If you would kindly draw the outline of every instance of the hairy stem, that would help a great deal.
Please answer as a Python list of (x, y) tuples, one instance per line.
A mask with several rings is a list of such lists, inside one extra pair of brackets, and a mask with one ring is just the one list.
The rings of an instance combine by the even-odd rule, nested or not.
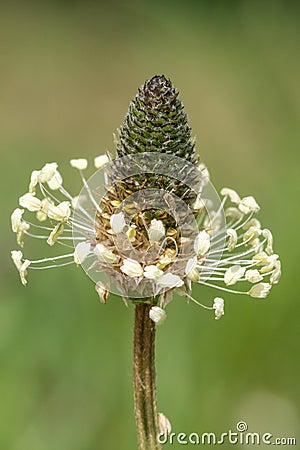
[(151, 305), (141, 303), (135, 305), (134, 342), (134, 361), (133, 370), (134, 400), (135, 412), (138, 440), (140, 450), (160, 450), (161, 447), (157, 440), (158, 431), (156, 399), (155, 366), (155, 324), (149, 317), (149, 313)]

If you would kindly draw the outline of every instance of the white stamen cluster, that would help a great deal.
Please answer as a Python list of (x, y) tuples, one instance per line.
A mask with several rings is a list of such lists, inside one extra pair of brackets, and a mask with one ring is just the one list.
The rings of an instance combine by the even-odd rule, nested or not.
[[(137, 285), (142, 280), (146, 280), (153, 285), (153, 296), (161, 295), (160, 307), (167, 303), (165, 291), (176, 290), (198, 304), (201, 304), (191, 297), (192, 283), (203, 284), (230, 293), (246, 294), (254, 298), (266, 298), (272, 285), (278, 283), (282, 271), (278, 255), (273, 253), (273, 238), (269, 229), (262, 229), (260, 222), (252, 216), (261, 209), (252, 196), (241, 198), (234, 190), (227, 188), (220, 190), (223, 197), (221, 205), (224, 210), (227, 222), (226, 227), (225, 249), (221, 250), (212, 245), (212, 230), (217, 230), (213, 237), (216, 242), (221, 238), (222, 231), (218, 232), (218, 215), (203, 218), (201, 228), (193, 242), (194, 255), (185, 259), (182, 275), (172, 272), (172, 265), (177, 255), (179, 246), (184, 243), (184, 238), (177, 241), (169, 234), (162, 220), (152, 219), (146, 229), (149, 248), (153, 246), (163, 250), (165, 243), (172, 241), (177, 250), (164, 251), (156, 261), (143, 262), (119, 253), (116, 247), (110, 246), (105, 239), (98, 241), (96, 237), (94, 214), (81, 206), (80, 198), (71, 196), (63, 186), (63, 181), (55, 163), (48, 163), (40, 170), (34, 170), (31, 175), (28, 191), (18, 199), (21, 208), (16, 208), (11, 215), (12, 230), (16, 233), (18, 244), (23, 247), (25, 235), (43, 239), (51, 246), (58, 244), (72, 248), (69, 253), (55, 257), (32, 261), (24, 259), (21, 251), (12, 251), (12, 259), (20, 274), (22, 284), (26, 285), (27, 270), (62, 266), (74, 263), (80, 266), (90, 255), (94, 256), (101, 267), (116, 268), (126, 281), (135, 280)], [(137, 240), (138, 226), (133, 223), (127, 226), (123, 212), (116, 212), (104, 216), (110, 226), (109, 233), (117, 239), (125, 239), (134, 244)], [(71, 159), (70, 165), (78, 170), (91, 201), (98, 213), (102, 211), (82, 172), (88, 167), (87, 159)], [(200, 305), (215, 312), (215, 318), (219, 319), (224, 313), (224, 300), (217, 297), (211, 307)], [(195, 214), (205, 215), (205, 202), (199, 193), (193, 207)], [(151, 319), (161, 324), (165, 318), (163, 309), (155, 306), (151, 310)], [(96, 169), (103, 167), (110, 160), (106, 154), (95, 158), (94, 165)], [(108, 291), (100, 282), (95, 286), (102, 302), (106, 302)], [(23, 217), (27, 211), (35, 215), (36, 221), (26, 221)], [(236, 290), (231, 287), (238, 285), (247, 286), (244, 290)], [(115, 199), (111, 204), (117, 207), (120, 202)], [(214, 265), (216, 255), (220, 257), (218, 265)], [(206, 179), (208, 183), (208, 173), (204, 165), (201, 170), (206, 170)], [(71, 236), (75, 228), (77, 237)], [(79, 214), (73, 215), (75, 207)], [(77, 241), (74, 251), (73, 240)]]
[[(227, 188), (223, 188), (220, 193), (223, 197), (225, 215), (227, 219), (227, 228), (226, 245), (217, 267), (213, 269), (213, 275), (206, 281), (202, 281), (200, 276), (199, 283), (214, 287), (218, 289), (232, 293), (246, 294), (255, 298), (265, 298), (268, 294), (273, 284), (278, 283), (281, 273), (281, 267), (278, 255), (273, 253), (273, 240), (272, 233), (267, 229), (262, 229), (260, 222), (252, 216), (261, 208), (252, 196), (241, 198), (234, 190)], [(228, 287), (244, 282), (254, 284), (246, 291), (234, 290)], [(209, 268), (209, 264), (214, 251), (212, 251), (206, 260), (207, 264), (202, 270), (203, 275)]]
[[(94, 235), (93, 219), (90, 213), (81, 208), (81, 218), (80, 223), (73, 216), (74, 209), (78, 206), (79, 197), (73, 197), (63, 186), (62, 176), (59, 172), (57, 163), (46, 163), (40, 170), (33, 170), (27, 192), (19, 198), (19, 204), (22, 208), (16, 208), (11, 215), (11, 223), (13, 232), (17, 234), (17, 242), (22, 248), (24, 244), (24, 235), (37, 238), (46, 241), (48, 245), (58, 244), (73, 249), (69, 253), (57, 256), (31, 261), (24, 259), (21, 251), (12, 251), (12, 259), (20, 274), (22, 284), (26, 285), (27, 268), (38, 269), (58, 267), (74, 263), (81, 264), (89, 253), (91, 244), (87, 242), (85, 235)], [(79, 170), (85, 182), (85, 179), (81, 171), (87, 168), (88, 164), (86, 159), (74, 159), (70, 161), (71, 166)], [(106, 164), (109, 160), (107, 155), (102, 155), (95, 159), (95, 167)], [(81, 229), (82, 237), (72, 237), (73, 229)], [(23, 216), (28, 212), (35, 214), (31, 221), (24, 220)], [(79, 240), (74, 252), (73, 241)]]

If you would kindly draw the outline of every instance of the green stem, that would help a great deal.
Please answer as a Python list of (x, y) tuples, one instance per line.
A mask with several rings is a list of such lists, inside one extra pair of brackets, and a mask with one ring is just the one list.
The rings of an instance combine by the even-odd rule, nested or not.
[(141, 450), (160, 450), (161, 447), (157, 440), (158, 431), (156, 399), (155, 364), (155, 323), (149, 318), (150, 304), (140, 303), (135, 305), (134, 342), (134, 353), (133, 376), (135, 413), (139, 448)]

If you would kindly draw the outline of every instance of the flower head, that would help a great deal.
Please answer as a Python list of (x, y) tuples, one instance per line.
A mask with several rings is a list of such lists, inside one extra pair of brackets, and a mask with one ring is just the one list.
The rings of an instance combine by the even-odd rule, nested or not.
[[(205, 285), (231, 294), (236, 293), (255, 298), (265, 298), (274, 284), (278, 283), (281, 273), (279, 257), (273, 250), (273, 236), (269, 228), (263, 228), (255, 215), (261, 209), (253, 196), (242, 197), (230, 187), (221, 188), (221, 200), (211, 182), (207, 168), (195, 155), (195, 143), (177, 91), (168, 79), (162, 76), (155, 76), (144, 84), (131, 104), (117, 140), (117, 157), (113, 160), (109, 154), (96, 156), (94, 160), (95, 173), (88, 179), (84, 175), (90, 166), (85, 158), (72, 159), (70, 163), (81, 179), (83, 187), (79, 194), (71, 195), (65, 187), (56, 162), (47, 163), (40, 169), (32, 171), (27, 192), (19, 198), (19, 206), (11, 214), (11, 224), (19, 245), (23, 246), (24, 236), (35, 237), (58, 248), (72, 247), (69, 252), (54, 257), (32, 260), (24, 259), (21, 251), (12, 251), (12, 259), (25, 286), (28, 270), (71, 264), (81, 265), (94, 282), (101, 301), (106, 302), (109, 291), (121, 296), (151, 303), (151, 319), (158, 323), (162, 323), (165, 313), (163, 308), (171, 299), (174, 291), (199, 304), (191, 295), (194, 284)], [(202, 306), (214, 311), (217, 320), (224, 314), (224, 300), (216, 296), (213, 306)]]

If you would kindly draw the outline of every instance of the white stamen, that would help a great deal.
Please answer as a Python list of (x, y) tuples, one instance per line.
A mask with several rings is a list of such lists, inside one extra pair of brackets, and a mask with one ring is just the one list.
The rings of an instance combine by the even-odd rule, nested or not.
[(164, 275), (157, 280), (157, 284), (161, 289), (163, 288), (167, 288), (172, 289), (170, 288), (178, 287), (182, 286), (184, 283), (182, 279), (177, 275), (169, 273), (165, 273)]
[(74, 168), (78, 169), (79, 170), (84, 170), (86, 169), (88, 165), (88, 161), (87, 160), (83, 158), (78, 158), (80, 159), (71, 159), (70, 161), (70, 165)]
[(201, 230), (195, 240), (194, 245), (194, 250), (198, 257), (204, 256), (208, 251), (210, 247), (210, 238), (209, 234), (205, 231), (203, 230), (202, 232)]
[(235, 265), (231, 267), (225, 272), (224, 279), (224, 281), (227, 286), (235, 284), (240, 278), (242, 278), (245, 272), (245, 268), (244, 268), (239, 265)]
[(113, 264), (118, 260), (118, 256), (114, 254), (111, 250), (107, 249), (103, 244), (97, 244), (95, 247), (94, 252), (98, 259), (109, 264)]
[(70, 206), (70, 202), (68, 201), (63, 201), (56, 206), (51, 204), (51, 203), (48, 205), (47, 214), (49, 218), (57, 221), (66, 222), (69, 218), (71, 213)]
[(19, 202), (20, 206), (21, 206), (32, 212), (38, 211), (41, 207), (41, 201), (37, 198), (36, 198), (34, 194), (28, 193), (25, 194), (19, 198)]
[(270, 278), (270, 283), (273, 284), (277, 284), (279, 282), (281, 275), (281, 263), (280, 261), (276, 261), (275, 263), (275, 267), (273, 272)]
[(11, 215), (11, 221), (12, 231), (16, 233), (18, 230), (20, 226), (22, 218), (22, 216), (24, 212), (24, 210), (19, 208), (16, 208)]
[(144, 270), (144, 277), (148, 279), (150, 279), (156, 281), (165, 273), (155, 265), (148, 265), (150, 266), (146, 266)]
[(258, 212), (260, 208), (253, 196), (247, 196), (249, 197), (244, 197), (240, 202), (238, 206), (241, 212), (242, 212), (245, 214), (247, 214), (251, 212)]
[(229, 236), (228, 249), (229, 252), (233, 251), (237, 243), (238, 239), (237, 233), (236, 230), (232, 229), (227, 229), (227, 235)]
[(63, 182), (61, 174), (57, 171), (56, 171), (52, 178), (48, 181), (47, 182), (48, 185), (51, 190), (58, 190), (62, 186), (62, 182)]
[(50, 234), (47, 240), (48, 245), (53, 246), (55, 243), (58, 237), (63, 233), (64, 229), (63, 223), (61, 222), (56, 225)]
[(271, 231), (267, 229), (265, 229), (262, 231), (262, 235), (267, 239), (267, 245), (265, 250), (268, 255), (272, 255), (273, 253), (273, 237)]
[(91, 247), (89, 242), (81, 242), (76, 245), (74, 253), (74, 261), (78, 266), (78, 264), (82, 264), (90, 252), (90, 247)]
[(99, 156), (94, 158), (94, 165), (96, 169), (100, 169), (101, 168), (110, 161), (107, 155), (101, 155)]
[(136, 230), (137, 226), (135, 225), (131, 225), (126, 232), (126, 235), (130, 242), (134, 242), (136, 239)]
[(14, 250), (12, 251), (11, 252), (11, 256), (13, 261), (15, 265), (18, 270), (19, 271), (21, 267), (22, 263), (22, 259), (23, 257), (22, 252), (18, 250), (19, 251)]
[(252, 283), (256, 283), (262, 280), (263, 278), (263, 277), (256, 268), (252, 270), (247, 270), (247, 272), (245, 274), (245, 279), (250, 282)]
[(35, 170), (31, 173), (31, 177), (29, 187), (29, 193), (33, 193), (35, 192), (35, 188), (36, 186), (39, 182), (39, 178), (41, 171), (39, 170)]
[(123, 264), (120, 268), (121, 271), (130, 277), (139, 277), (143, 276), (143, 269), (141, 265), (135, 260), (127, 258), (129, 259), (123, 259)]
[(158, 242), (162, 239), (161, 238), (165, 236), (165, 228), (162, 221), (160, 220), (152, 219), (151, 222), (150, 226), (148, 230), (148, 235), (150, 243), (151, 242)]
[(40, 171), (39, 170), (38, 181), (41, 183), (45, 183), (51, 180), (55, 174), (58, 166), (56, 162), (52, 163), (46, 163)]
[(215, 319), (218, 320), (224, 315), (224, 301), (222, 298), (218, 297), (217, 297), (214, 299), (213, 308), (215, 311)]
[(220, 193), (221, 193), (222, 196), (230, 197), (229, 198), (232, 203), (239, 204), (241, 200), (240, 197), (235, 190), (228, 188), (222, 188)]
[(167, 317), (167, 315), (165, 311), (161, 308), (157, 306), (152, 306), (149, 312), (149, 316), (152, 321), (156, 323), (156, 325), (162, 325), (165, 321)]
[(197, 282), (199, 279), (200, 275), (197, 269), (197, 259), (195, 256), (194, 258), (190, 258), (187, 263), (185, 269), (185, 273), (188, 278), (192, 281)]
[(251, 297), (258, 298), (266, 298), (271, 288), (271, 285), (268, 283), (259, 283), (252, 286), (248, 293)]
[(125, 226), (126, 226), (125, 217), (123, 213), (121, 212), (117, 214), (113, 214), (110, 219), (110, 224), (113, 232), (117, 234), (122, 232)]

